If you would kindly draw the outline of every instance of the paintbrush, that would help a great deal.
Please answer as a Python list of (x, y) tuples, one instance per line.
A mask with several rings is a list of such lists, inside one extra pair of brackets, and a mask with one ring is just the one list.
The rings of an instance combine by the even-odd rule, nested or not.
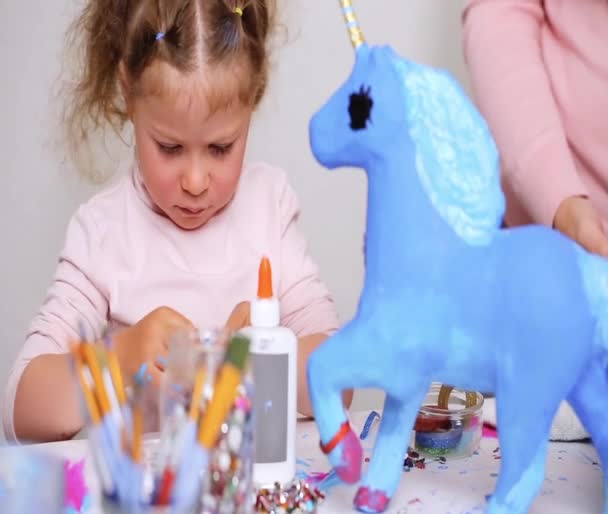
[(186, 456), (184, 450), (189, 447), (191, 447), (194, 440), (199, 413), (199, 405), (203, 384), (205, 380), (205, 371), (204, 367), (200, 367), (197, 372), (190, 405), (188, 420), (184, 426), (180, 428), (170, 452), (168, 462), (165, 468), (161, 479), (157, 501), (157, 505), (169, 505), (173, 490), (176, 474), (180, 461)]
[(171, 502), (178, 507), (188, 507), (194, 503), (200, 482), (192, 477), (199, 477), (200, 471), (208, 467), (209, 457), (209, 452), (216, 443), (221, 430), (221, 426), (229, 413), (235, 401), (244, 370), (248, 362), (250, 340), (245, 336), (238, 334), (230, 339), (223, 363), (218, 373), (212, 398), (202, 416), (197, 437), (198, 445), (191, 440), (192, 446), (187, 459), (182, 459), (176, 476), (174, 491)]

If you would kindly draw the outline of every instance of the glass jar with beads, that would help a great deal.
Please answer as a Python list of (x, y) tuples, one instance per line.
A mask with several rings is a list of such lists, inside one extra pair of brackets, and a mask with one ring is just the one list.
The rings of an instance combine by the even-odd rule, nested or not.
[[(199, 514), (250, 514), (253, 510), (255, 499), (252, 477), (254, 442), (252, 407), (254, 390), (249, 365), (241, 371), (235, 395), (227, 412), (221, 423), (221, 428), (208, 455), (208, 462), (200, 477)], [(161, 434), (159, 452), (164, 453), (163, 442), (176, 438), (170, 434), (178, 433), (187, 419), (193, 417), (195, 410), (202, 423), (216, 392), (216, 385), (226, 358), (227, 345), (230, 335), (225, 331), (214, 329), (185, 331), (175, 335), (170, 344), (169, 355), (161, 389), (160, 416)], [(199, 435), (205, 428), (199, 425)]]
[(411, 447), (425, 457), (433, 458), (440, 457), (447, 459), (454, 459), (468, 457), (478, 450), (482, 436), (484, 399), (481, 393), (473, 391), (467, 391), (434, 382), (430, 388), (417, 416), (410, 443)]

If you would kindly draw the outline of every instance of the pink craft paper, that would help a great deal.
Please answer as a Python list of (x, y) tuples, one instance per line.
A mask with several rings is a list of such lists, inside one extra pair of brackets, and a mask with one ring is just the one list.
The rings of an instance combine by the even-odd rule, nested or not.
[(484, 422), (482, 432), (482, 437), (487, 438), (497, 438), (498, 436), (496, 428)]
[(67, 460), (64, 463), (64, 467), (66, 487), (66, 507), (71, 507), (77, 512), (81, 512), (82, 507), (86, 496), (88, 492), (84, 476), (84, 468), (85, 462), (84, 459), (74, 462)]

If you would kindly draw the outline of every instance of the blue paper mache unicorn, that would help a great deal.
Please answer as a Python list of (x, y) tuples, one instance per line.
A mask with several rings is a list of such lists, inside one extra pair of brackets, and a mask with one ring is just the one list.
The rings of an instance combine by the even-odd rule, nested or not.
[(490, 514), (524, 514), (543, 483), (548, 436), (559, 403), (567, 398), (591, 436), (605, 468), (608, 457), (608, 262), (590, 254), (556, 231), (540, 226), (500, 229), (505, 205), (500, 183), (497, 151), (486, 124), (460, 87), (447, 73), (399, 57), (391, 48), (366, 45), (349, 0), (340, 0), (355, 52), (355, 63), (351, 75), (310, 121), (310, 142), (315, 158), (329, 169), (346, 166), (366, 169), (368, 180), (365, 280), (356, 315), (312, 354), (308, 364), (308, 384), (323, 449), (341, 480), (351, 484), (361, 480), (362, 450), (343, 409), (341, 392), (353, 388), (377, 388), (387, 392), (383, 414), (372, 457), (354, 500), (356, 509), (365, 512), (384, 512), (400, 481), (407, 445), (418, 410), (432, 381), (470, 390), (494, 391), (497, 399), (497, 417), (502, 458), (499, 478), (486, 510)]

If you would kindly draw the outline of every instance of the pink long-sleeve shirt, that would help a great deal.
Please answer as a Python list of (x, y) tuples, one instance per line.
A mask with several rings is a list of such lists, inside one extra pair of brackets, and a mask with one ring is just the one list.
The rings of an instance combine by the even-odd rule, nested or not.
[(469, 0), (464, 13), (464, 49), (476, 101), (487, 120), (501, 153), (503, 180), (507, 201), (507, 222), (512, 225), (534, 222), (551, 225), (560, 202), (571, 195), (588, 195), (604, 217), (608, 221), (608, 0)]
[(244, 167), (236, 194), (228, 206), (200, 229), (193, 231), (181, 230), (155, 208), (135, 167), (115, 184), (80, 207), (71, 220), (54, 279), (43, 304), (30, 326), (26, 340), (9, 376), (3, 403), (3, 429), (8, 440), (15, 440), (13, 414), (16, 390), (24, 369), (33, 358), (42, 354), (68, 352), (68, 344), (77, 337), (79, 322), (83, 321), (88, 334), (99, 337), (105, 328), (114, 329), (134, 324), (157, 307), (168, 306), (183, 314), (199, 327), (218, 327), (224, 324), (238, 302), (252, 299), (257, 291), (258, 266), (262, 256), (266, 255), (271, 259), (274, 288), (280, 302), (282, 325), (289, 327), (299, 336), (336, 331), (339, 323), (334, 303), (309, 253), (305, 238), (298, 225), (299, 209), (297, 200), (284, 172), (264, 164), (251, 164)]

